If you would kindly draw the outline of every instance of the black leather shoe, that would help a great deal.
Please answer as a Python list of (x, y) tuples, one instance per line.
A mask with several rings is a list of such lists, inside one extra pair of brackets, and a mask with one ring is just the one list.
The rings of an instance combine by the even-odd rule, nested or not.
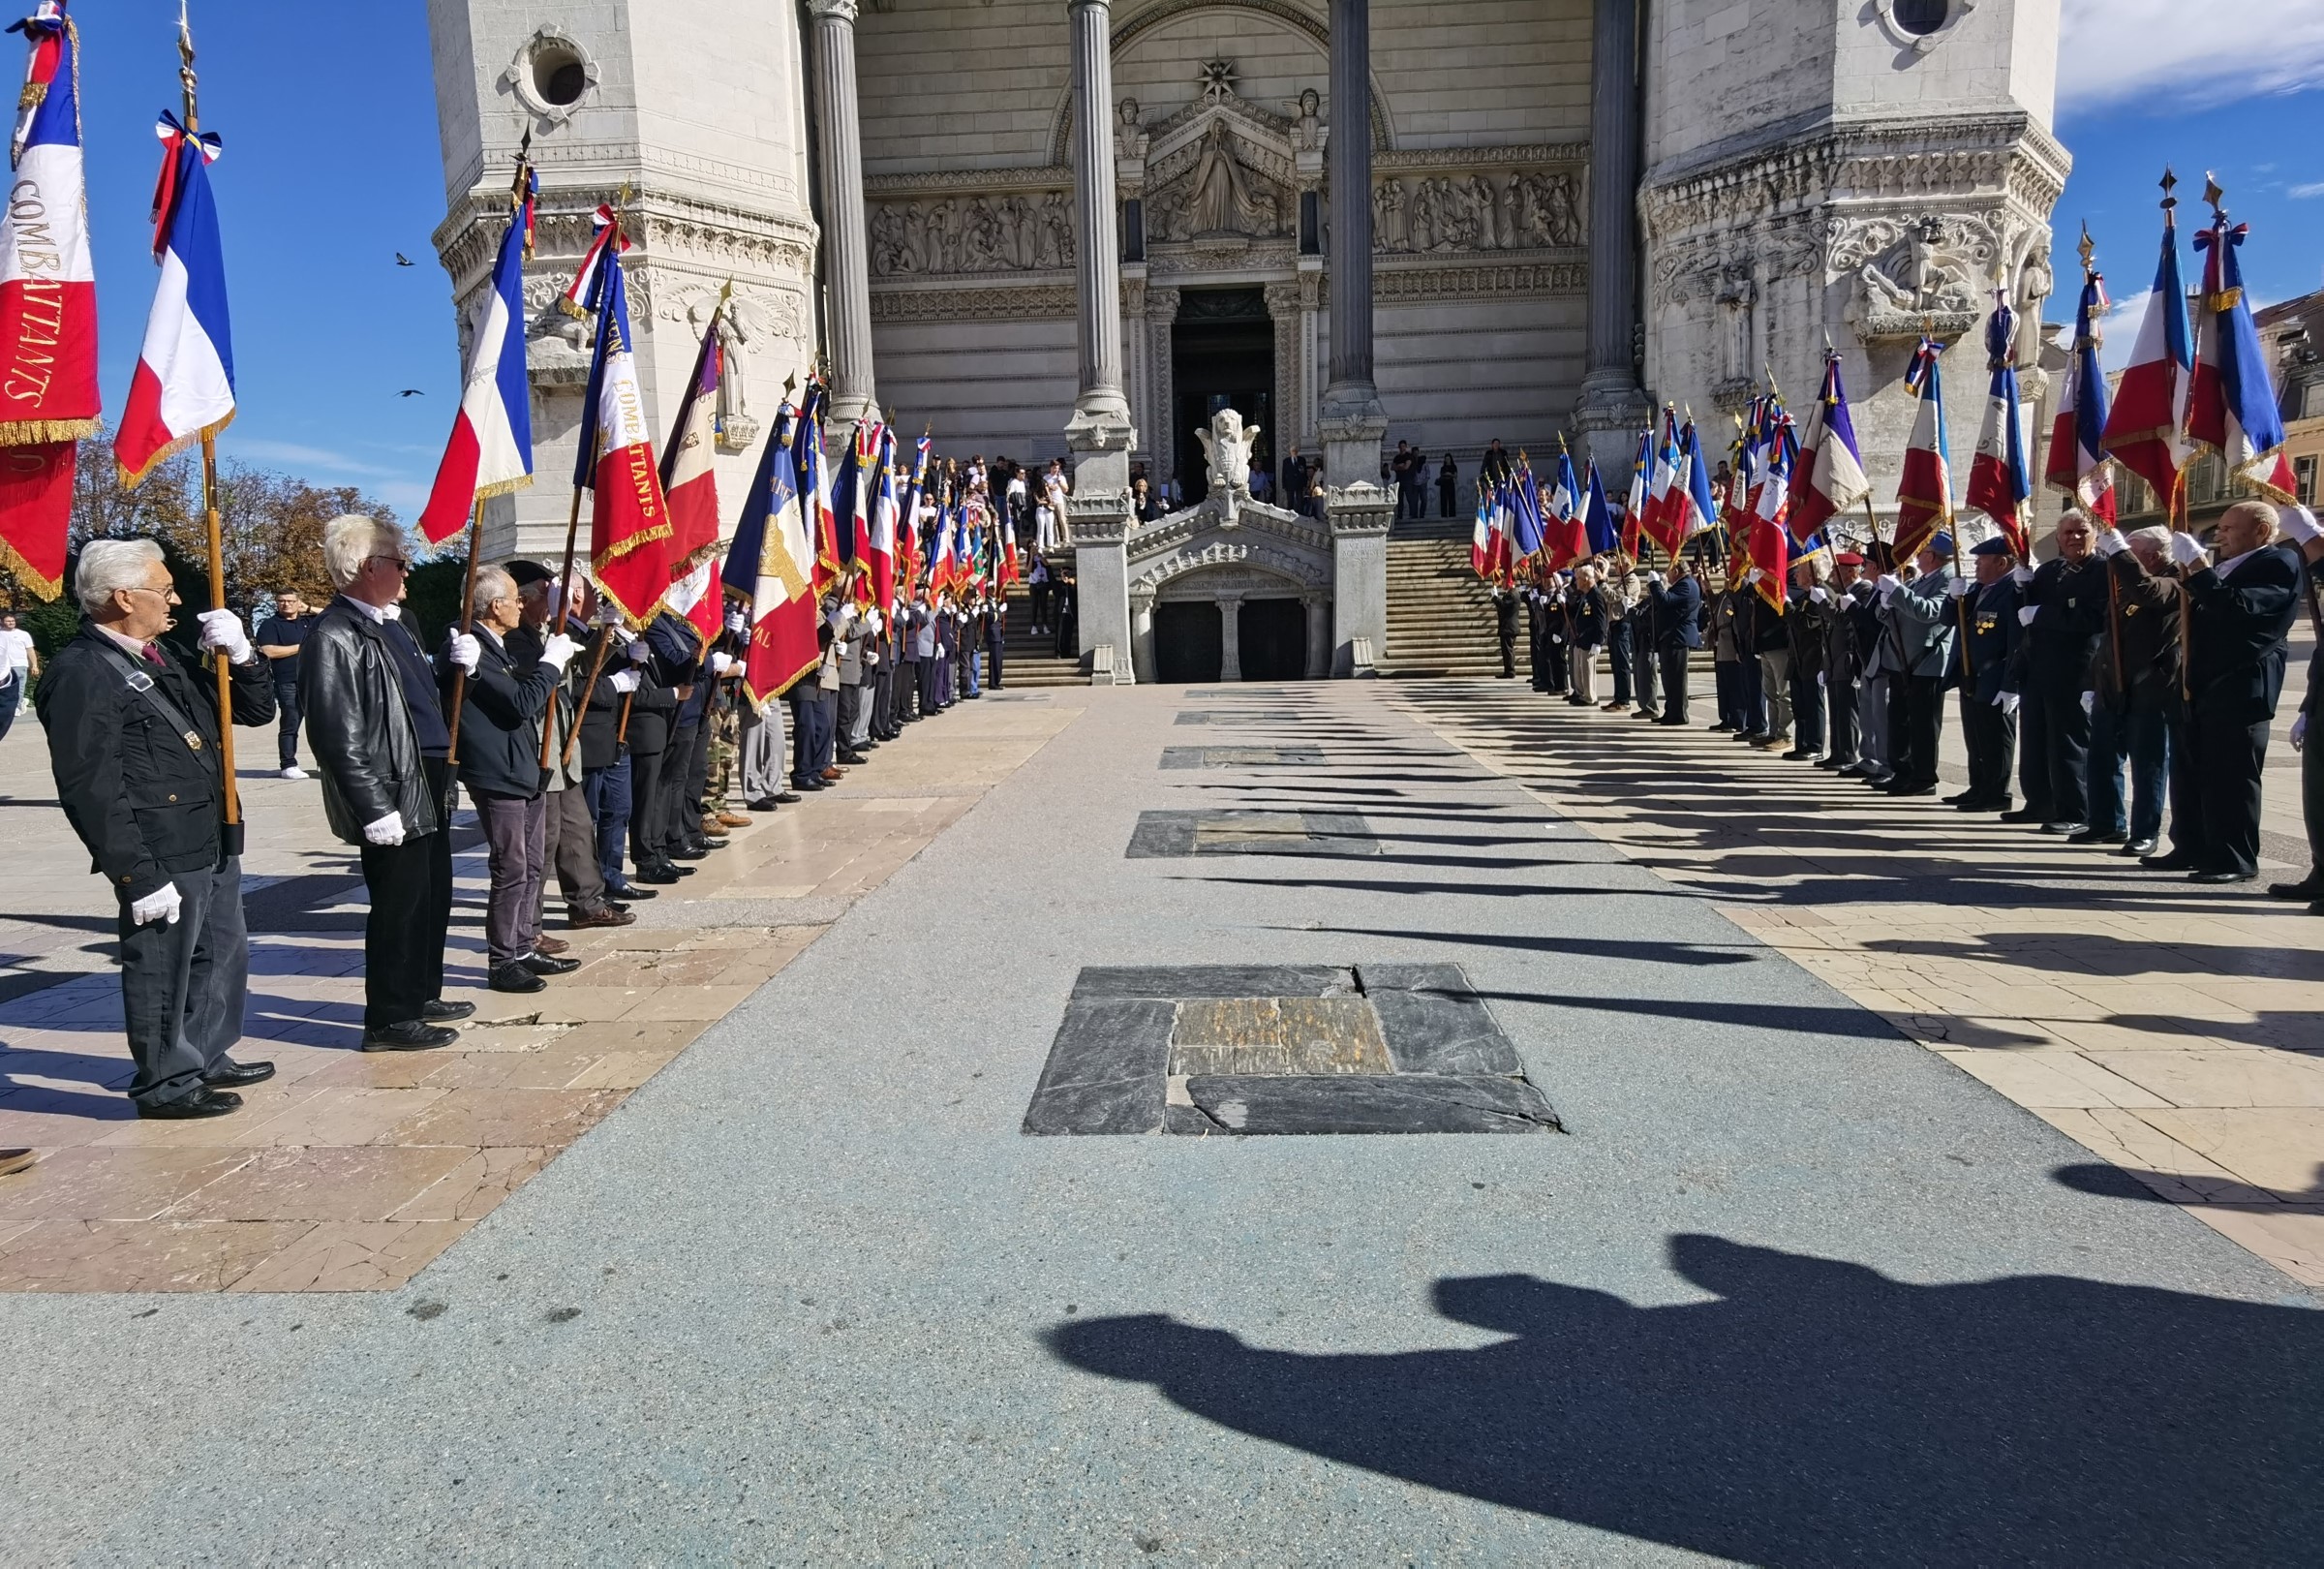
[(535, 952), (518, 959), (513, 968), (521, 968), (536, 976), (551, 976), (567, 974), (580, 968), (580, 961)]
[(1794, 748), (1780, 754), (1783, 760), (1797, 761), (1814, 759), (1817, 754), (1804, 749)]
[(709, 853), (708, 848), (688, 842), (676, 848), (665, 851), (666, 859), (690, 861), (706, 859)]
[(2014, 823), (2038, 822), (2043, 815), (2027, 808), (2019, 808), (2003, 813), (2000, 821)]
[(1933, 783), (1919, 784), (1904, 784), (1892, 786), (1888, 793), (1898, 797), (1921, 797), (1932, 796), (1936, 793), (1937, 785)]
[(2197, 865), (2193, 857), (2175, 848), (2167, 854), (2142, 857), (2141, 864), (2149, 870), (2163, 872), (2192, 871)]
[(529, 994), (545, 990), (545, 981), (529, 968), (525, 961), (520, 960), (492, 968), (488, 979), (490, 989), (499, 993)]
[(628, 904), (651, 900), (658, 896), (656, 889), (636, 887), (625, 881), (621, 883), (608, 883), (608, 904), (618, 909), (626, 909)]
[(2038, 829), (2042, 834), (2070, 837), (2088, 832), (2088, 826), (2085, 822), (2077, 821), (2049, 821), (2041, 823)]
[(724, 846), (726, 842), (722, 839), (713, 839), (706, 835), (688, 842), (687, 848), (695, 852), (693, 859), (705, 859), (714, 851)]
[(859, 744), (856, 750), (859, 754), (878, 750), (881, 741), (876, 737), (872, 737)]
[(2216, 885), (2241, 883), (2255, 880), (2257, 873), (2242, 871), (2198, 871), (2189, 876), (2188, 880), (2194, 884)]
[(1943, 804), (1961, 807), (1974, 802), (1976, 798), (1974, 791), (1963, 791), (1942, 798)]
[(2116, 849), (2113, 854), (2129, 858), (2144, 858), (2153, 854), (2158, 846), (2156, 838), (2146, 838), (2129, 841)]
[(364, 1031), (360, 1048), (366, 1052), (434, 1049), (448, 1045), (458, 1038), (457, 1031), (413, 1020)]
[(1718, 723), (1707, 727), (1710, 733), (1728, 733), (1733, 731), (1734, 726), (1726, 723)]
[(1845, 772), (1854, 767), (1855, 763), (1853, 759), (1844, 759), (1828, 755), (1817, 761), (1816, 766), (1820, 769), (1833, 772)]
[(851, 750), (838, 754), (837, 761), (840, 765), (851, 767), (864, 765), (866, 758), (861, 753)]
[(2070, 845), (2118, 845), (2126, 842), (2127, 834), (2125, 830), (2100, 830), (2094, 828), (2086, 828), (2081, 832), (2070, 835), (2067, 841)]
[(748, 801), (748, 810), (753, 813), (771, 812), (777, 809), (778, 801), (773, 797), (763, 797)]
[(2296, 902), (2309, 902), (2324, 899), (2324, 882), (2312, 876), (2296, 881), (2272, 883), (2266, 891), (2271, 898)]
[(672, 884), (681, 880), (681, 875), (673, 864), (657, 861), (642, 866), (632, 875), (635, 881), (651, 884)]
[(803, 798), (794, 791), (786, 790), (778, 794), (774, 799), (778, 805), (787, 805), (797, 803)]
[(205, 1086), (183, 1097), (163, 1103), (138, 1103), (138, 1115), (142, 1120), (190, 1120), (224, 1116), (239, 1110), (243, 1104), (241, 1096), (229, 1091), (212, 1090)]
[(275, 1065), (270, 1061), (236, 1063), (229, 1058), (222, 1058), (218, 1064), (202, 1075), (203, 1085), (215, 1088), (233, 1089), (265, 1081), (275, 1076)]
[(474, 1015), (475, 1008), (472, 1001), (448, 1001), (439, 999), (423, 1003), (422, 1018), (426, 1022), (440, 1024), (466, 1019)]

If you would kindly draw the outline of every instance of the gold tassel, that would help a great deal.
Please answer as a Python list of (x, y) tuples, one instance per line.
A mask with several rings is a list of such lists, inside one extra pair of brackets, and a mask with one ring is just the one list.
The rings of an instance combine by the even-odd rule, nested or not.
[(0, 446), (41, 445), (86, 439), (100, 434), (103, 427), (100, 418), (0, 422)]

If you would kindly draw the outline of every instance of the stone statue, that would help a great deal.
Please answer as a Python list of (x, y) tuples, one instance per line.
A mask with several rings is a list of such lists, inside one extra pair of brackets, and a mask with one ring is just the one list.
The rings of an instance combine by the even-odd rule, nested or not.
[(1240, 415), (1231, 407), (1214, 414), (1207, 430), (1197, 430), (1209, 471), (1208, 496), (1224, 499), (1230, 506), (1250, 500), (1249, 474), (1253, 449), (1263, 427), (1243, 425)]
[(1194, 228), (1196, 234), (1233, 234), (1258, 236), (1265, 216), (1252, 197), (1247, 180), (1235, 155), (1225, 120), (1214, 120), (1205, 138), (1193, 190)]
[(1320, 118), (1320, 96), (1314, 88), (1302, 90), (1299, 102), (1300, 112), (1293, 134), (1293, 142), (1296, 149), (1309, 152), (1322, 150), (1323, 138)]

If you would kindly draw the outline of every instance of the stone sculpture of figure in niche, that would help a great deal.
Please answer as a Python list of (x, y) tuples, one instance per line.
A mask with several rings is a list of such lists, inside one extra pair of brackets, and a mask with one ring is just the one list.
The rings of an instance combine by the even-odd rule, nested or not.
[(1225, 499), (1231, 519), (1233, 506), (1250, 500), (1249, 477), (1252, 455), (1262, 426), (1244, 426), (1239, 413), (1230, 407), (1213, 415), (1208, 429), (1196, 432), (1205, 453), (1209, 473), (1208, 496)]
[(1194, 231), (1197, 235), (1229, 234), (1256, 237), (1268, 232), (1265, 205), (1255, 199), (1244, 171), (1234, 154), (1230, 133), (1223, 118), (1212, 122), (1204, 141), (1193, 189)]

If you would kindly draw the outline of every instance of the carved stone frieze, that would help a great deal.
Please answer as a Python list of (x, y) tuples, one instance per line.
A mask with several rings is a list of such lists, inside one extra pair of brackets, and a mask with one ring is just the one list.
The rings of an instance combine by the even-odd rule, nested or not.
[(869, 219), (872, 276), (881, 278), (1007, 272), (1057, 272), (1073, 266), (1077, 226), (1070, 195), (1060, 190), (1042, 193), (1003, 193), (939, 197), (875, 203)]
[[(1533, 297), (1587, 294), (1588, 271), (1586, 262), (1576, 261), (1478, 265), (1384, 268), (1374, 275), (1374, 298), (1379, 303), (1417, 303), (1424, 301), (1492, 297)], [(1328, 296), (1329, 280), (1322, 285)]]
[(1373, 185), (1375, 250), (1390, 255), (1576, 247), (1585, 241), (1580, 175), (1569, 169), (1379, 177)]
[(874, 322), (1070, 319), (1076, 315), (1078, 295), (1072, 284), (1032, 286), (932, 289), (891, 289), (875, 291), (871, 297)]

